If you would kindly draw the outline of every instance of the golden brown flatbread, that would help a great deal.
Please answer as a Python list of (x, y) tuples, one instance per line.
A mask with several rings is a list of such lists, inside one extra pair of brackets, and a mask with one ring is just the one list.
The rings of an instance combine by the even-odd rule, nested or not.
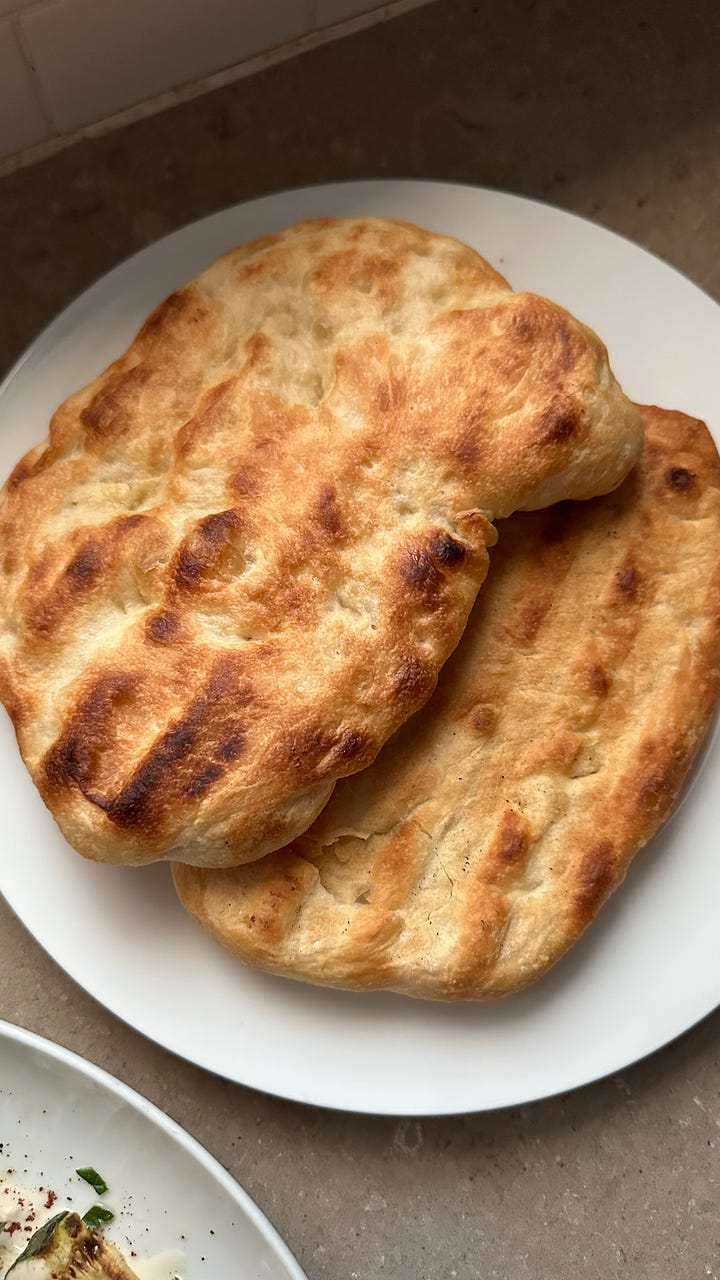
[(348, 988), (390, 988), (415, 996), (449, 999), (501, 996), (524, 986), (548, 969), (576, 940), (625, 873), (632, 857), (669, 816), (718, 695), (720, 660), (720, 459), (704, 425), (680, 414), (647, 409), (643, 463), (613, 495), (585, 504), (565, 504), (536, 514), (516, 515), (502, 526), (490, 573), (460, 645), (443, 672), (434, 699), (396, 734), (370, 769), (338, 784), (329, 805), (303, 839), (251, 866), (218, 872), (175, 867), (176, 887), (186, 908), (218, 941), (247, 963), (278, 974)]
[(367, 766), (389, 735), (430, 696), (440, 667), (456, 645), (486, 570), (493, 519), (512, 510), (605, 491), (622, 480), (641, 449), (641, 421), (613, 379), (600, 341), (556, 305), (511, 289), (475, 252), (456, 242), (403, 224), (363, 220), (309, 222), (231, 252), (153, 313), (125, 355), (55, 413), (48, 442), (31, 451), (13, 471), (0, 502), (0, 694), (12, 716), (24, 760), (68, 840), (89, 858), (135, 864), (168, 857), (206, 865), (238, 864), (279, 847), (307, 828), (329, 797), (336, 779)]

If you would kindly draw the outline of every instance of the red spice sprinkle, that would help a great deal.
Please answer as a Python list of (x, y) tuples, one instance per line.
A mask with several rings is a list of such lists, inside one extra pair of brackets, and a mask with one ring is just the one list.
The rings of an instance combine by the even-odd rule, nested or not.
[(17, 1231), (21, 1229), (22, 1224), (18, 1221), (14, 1221), (6, 1226), (6, 1230), (7, 1234), (11, 1235)]
[(55, 1203), (57, 1199), (57, 1193), (53, 1190), (48, 1190), (47, 1198), (44, 1204), (44, 1208), (50, 1209)]

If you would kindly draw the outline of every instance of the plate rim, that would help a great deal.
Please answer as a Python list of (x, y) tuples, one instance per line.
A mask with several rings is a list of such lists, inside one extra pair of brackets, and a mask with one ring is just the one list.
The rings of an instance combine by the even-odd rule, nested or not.
[(194, 1161), (202, 1166), (214, 1181), (222, 1186), (272, 1249), (293, 1280), (309, 1280), (306, 1274), (277, 1229), (241, 1184), (229, 1173), (215, 1156), (176, 1121), (135, 1089), (82, 1055), (2, 1017), (0, 1021), (0, 1050), (4, 1041), (16, 1044), (68, 1069), (122, 1101), (158, 1128), (187, 1152)]
[[(392, 185), (417, 189), (418, 195), (429, 188), (475, 197), (499, 197), (532, 210), (539, 209), (598, 232), (653, 264), (685, 288), (690, 289), (716, 312), (720, 309), (719, 302), (700, 285), (646, 246), (588, 217), (531, 196), (487, 186), (436, 179), (378, 177), (295, 186), (269, 192), (213, 210), (176, 228), (120, 260), (73, 297), (42, 329), (11, 366), (0, 383), (0, 410), (3, 396), (33, 354), (54, 342), (54, 330), (69, 321), (74, 325), (82, 304), (105, 286), (115, 273), (123, 272), (162, 243), (224, 215), (266, 202), (320, 193), (332, 194), (354, 190), (382, 194)], [(96, 994), (41, 943), (7, 898), (12, 914), (65, 975), (118, 1020), (173, 1055), (197, 1065), (210, 1074), (275, 1097), (346, 1113), (417, 1117), (481, 1113), (522, 1105), (529, 1105), (577, 1089), (584, 1088), (640, 1062), (674, 1042), (714, 1013), (720, 1002), (720, 993), (712, 1006), (683, 1016), (677, 1029), (639, 1052), (632, 1048), (609, 1063), (603, 1061), (588, 1074), (585, 1067), (576, 1072), (566, 1069), (564, 1078), (547, 1087), (537, 1084), (521, 1096), (495, 1101), (456, 1102), (436, 1097), (431, 1108), (390, 1106), (379, 1097), (328, 1101), (322, 1094), (322, 1085), (316, 1090), (245, 1080), (224, 1066), (212, 1066), (159, 1038), (116, 1010), (115, 1004)], [(720, 428), (720, 422), (709, 425), (711, 431)]]

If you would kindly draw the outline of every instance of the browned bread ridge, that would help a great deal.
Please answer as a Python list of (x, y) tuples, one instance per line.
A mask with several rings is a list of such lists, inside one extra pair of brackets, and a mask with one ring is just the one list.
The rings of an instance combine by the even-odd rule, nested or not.
[(54, 414), (48, 439), (17, 464), (0, 504), (0, 688), (30, 772), (69, 841), (89, 858), (134, 864), (169, 857), (205, 865), (235, 865), (279, 847), (307, 828), (329, 797), (336, 779), (367, 766), (389, 735), (431, 695), (439, 669), (457, 643), (486, 570), (493, 518), (569, 496), (584, 497), (613, 488), (635, 462), (641, 445), (640, 419), (613, 379), (601, 342), (552, 302), (515, 292), (471, 248), (408, 225), (372, 220), (308, 222), (231, 252), (155, 310), (125, 355)]
[(338, 784), (330, 804), (302, 840), (250, 867), (211, 872), (177, 866), (174, 879), (185, 907), (218, 941), (250, 965), (311, 982), (350, 988), (390, 988), (415, 996), (449, 999), (501, 996), (524, 986), (546, 971), (580, 935), (627, 870), (631, 858), (670, 814), (716, 701), (720, 660), (720, 461), (705, 426), (678, 413), (647, 409), (644, 462), (616, 493), (588, 504), (565, 504), (537, 514), (515, 516), (501, 527), (490, 573), (460, 646), (444, 670), (432, 701), (396, 734), (370, 769)]

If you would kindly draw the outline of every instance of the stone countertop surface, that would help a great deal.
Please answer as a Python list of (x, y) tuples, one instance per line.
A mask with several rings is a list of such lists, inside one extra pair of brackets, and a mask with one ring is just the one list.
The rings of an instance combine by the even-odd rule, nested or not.
[[(5, 368), (58, 310), (112, 265), (165, 233), (206, 213), (274, 189), (331, 180), (381, 176), (425, 177), (482, 184), (538, 197), (592, 218), (648, 247), (720, 299), (720, 10), (716, 1), (576, 4), (570, 0), (439, 1), (106, 136), (86, 141), (0, 181), (0, 368)], [(312, 1280), (445, 1279), (622, 1280), (704, 1280), (720, 1275), (720, 1212), (717, 1180), (720, 1145), (720, 1014), (715, 1015), (673, 1044), (619, 1076), (532, 1106), (476, 1116), (415, 1121), (346, 1116), (281, 1101), (220, 1080), (177, 1059), (118, 1022), (75, 986), (45, 955), (4, 905), (0, 905), (0, 1016), (58, 1041), (116, 1074), (183, 1124), (237, 1177), (282, 1233)]]

